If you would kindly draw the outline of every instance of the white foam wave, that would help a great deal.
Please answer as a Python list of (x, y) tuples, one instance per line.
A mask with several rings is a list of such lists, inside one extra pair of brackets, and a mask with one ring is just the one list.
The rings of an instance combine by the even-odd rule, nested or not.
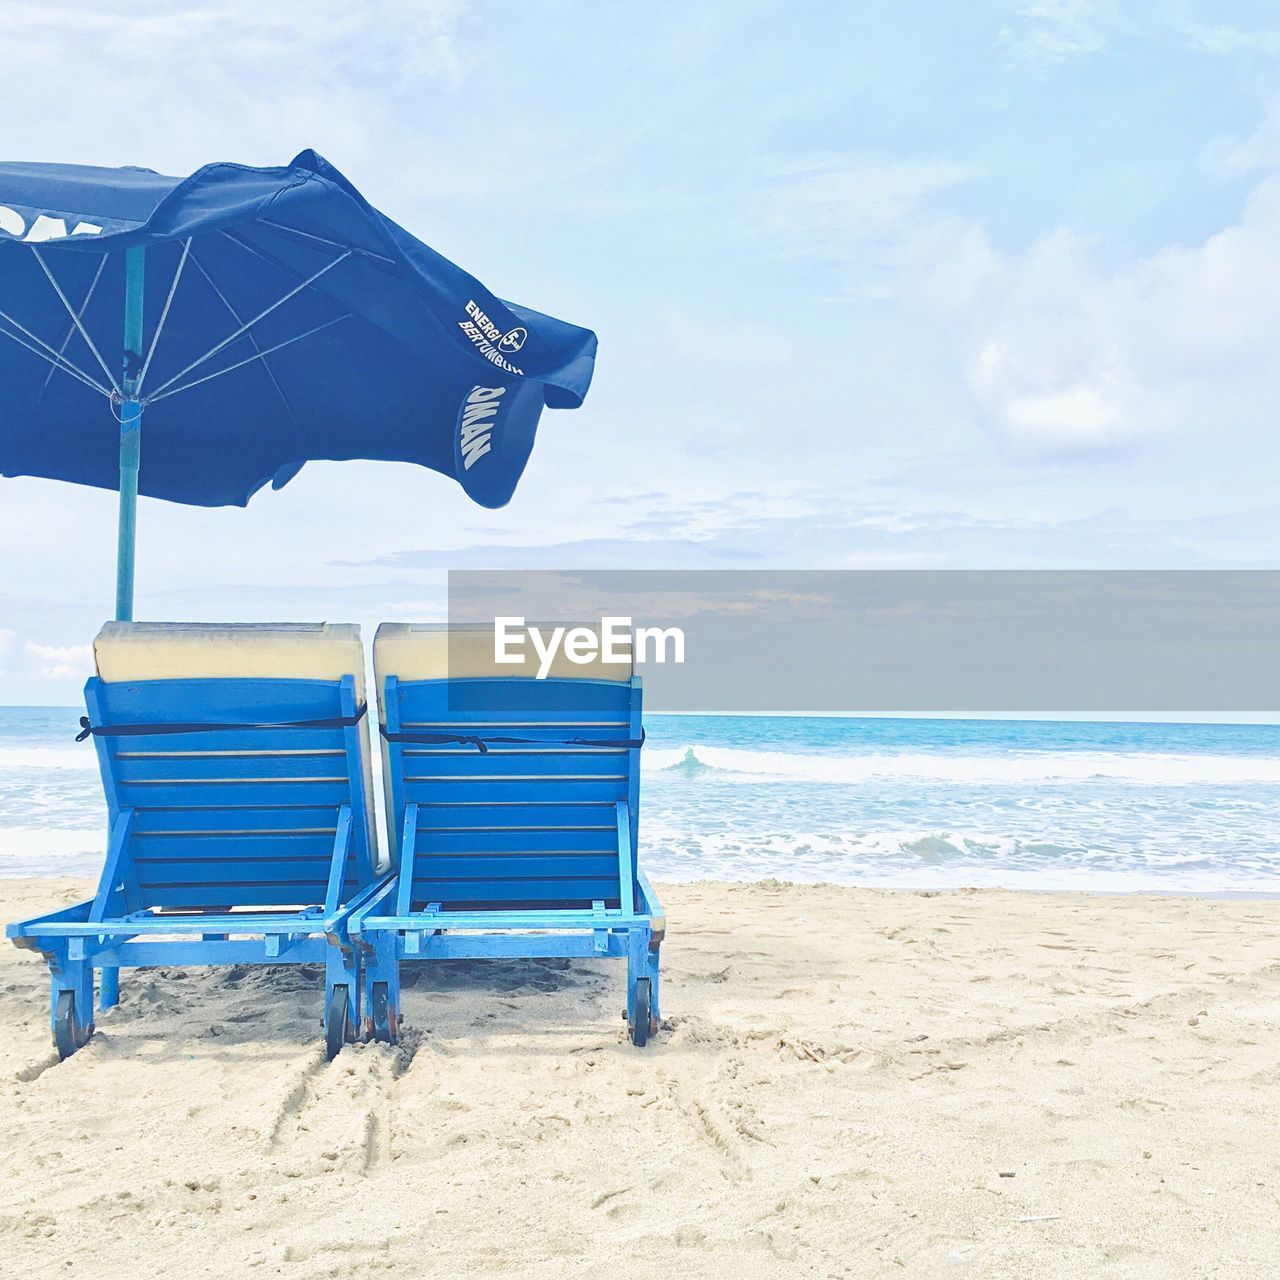
[(885, 888), (932, 888), (989, 887), (1106, 892), (1260, 893), (1280, 896), (1280, 850), (1262, 839), (1250, 854), (1214, 855), (1192, 850), (1105, 849), (1069, 842), (1031, 841), (978, 830), (877, 829), (843, 835), (820, 833), (785, 833), (691, 832), (650, 822), (642, 830), (648, 873), (659, 880), (685, 881), (698, 880), (756, 881), (766, 879)]
[(53, 748), (41, 747), (20, 748), (15, 747), (0, 748), (0, 771), (21, 768), (72, 770), (97, 770), (96, 752), (78, 747)]
[(101, 869), (105, 845), (105, 835), (102, 829), (55, 829), (0, 827), (0, 876), (95, 874)]
[(749, 750), (691, 744), (677, 748), (649, 749), (642, 763), (646, 772), (714, 770), (723, 777), (754, 782), (791, 781), (822, 783), (852, 783), (882, 781), (928, 781), (963, 784), (1022, 784), (1105, 781), (1168, 786), (1187, 785), (1280, 784), (1280, 757), (1243, 755), (1183, 755), (1159, 753), (1040, 752), (976, 755), (910, 753), (839, 756)]

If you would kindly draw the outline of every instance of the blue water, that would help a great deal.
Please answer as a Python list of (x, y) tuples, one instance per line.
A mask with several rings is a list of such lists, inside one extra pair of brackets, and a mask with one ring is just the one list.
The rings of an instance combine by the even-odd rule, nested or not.
[[(763, 717), (652, 716), (647, 722), (641, 822), (642, 859), (655, 879), (780, 879), (900, 887), (1008, 886), (1025, 888), (1280, 893), (1280, 726), (1246, 726)], [(104, 814), (93, 747), (73, 742), (78, 710), (0, 708), (0, 874), (95, 873), (100, 863)]]

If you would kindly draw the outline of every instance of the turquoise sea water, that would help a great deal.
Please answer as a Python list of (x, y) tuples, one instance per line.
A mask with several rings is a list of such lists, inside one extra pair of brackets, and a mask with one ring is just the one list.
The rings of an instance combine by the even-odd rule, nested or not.
[[(1005, 886), (1026, 888), (1280, 893), (1280, 726), (1245, 726), (765, 717), (652, 716), (647, 722), (641, 821), (642, 860), (655, 879), (779, 879), (909, 887)], [(92, 745), (74, 743), (78, 709), (0, 707), (0, 875), (95, 873), (100, 865), (104, 813)]]

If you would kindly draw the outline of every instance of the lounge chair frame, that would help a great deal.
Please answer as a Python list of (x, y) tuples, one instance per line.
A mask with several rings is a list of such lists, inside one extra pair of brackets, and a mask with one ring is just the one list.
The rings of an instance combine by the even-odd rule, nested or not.
[(473, 679), (402, 681), (390, 675), (383, 686), (384, 738), (389, 827), (397, 836), (398, 874), (351, 914), (347, 928), (358, 949), (376, 1039), (395, 1041), (400, 1019), (399, 977), (401, 961), (520, 957), (618, 957), (627, 960), (626, 1018), (633, 1042), (644, 1045), (659, 1020), (659, 961), (666, 920), (654, 888), (636, 863), (641, 725), (641, 680), (548, 679), (531, 696), (531, 680)]
[(379, 895), (391, 878), (375, 874), (372, 816), (368, 809), (360, 735), (366, 732), (353, 675), (339, 681), (190, 679), (108, 684), (95, 676), (86, 686), (88, 722), (109, 732), (94, 736), (108, 807), (109, 835), (104, 867), (93, 899), (7, 926), (7, 937), (44, 955), (51, 974), (51, 1025), (56, 1046), (65, 1058), (92, 1035), (95, 969), (100, 1010), (116, 1005), (122, 967), (323, 963), (326, 973), (325, 1030), (330, 1057), (358, 1032), (362, 1014), (359, 957), (345, 931), (350, 914)]

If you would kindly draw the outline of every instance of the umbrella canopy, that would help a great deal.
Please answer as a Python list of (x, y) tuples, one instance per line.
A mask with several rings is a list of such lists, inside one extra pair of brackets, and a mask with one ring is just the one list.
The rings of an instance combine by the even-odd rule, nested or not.
[(214, 163), (181, 180), (143, 169), (34, 164), (0, 164), (0, 473), (53, 478), (121, 490), (122, 542), (132, 546), (131, 490), (192, 505), (242, 505), (268, 481), (279, 488), (312, 459), (378, 459), (417, 463), (455, 478), (478, 504), (496, 508), (509, 500), (528, 459), (542, 407), (577, 408), (590, 384), (596, 347), (594, 333), (493, 296), (483, 285), (373, 208), (340, 172), (311, 150), (280, 169)]

